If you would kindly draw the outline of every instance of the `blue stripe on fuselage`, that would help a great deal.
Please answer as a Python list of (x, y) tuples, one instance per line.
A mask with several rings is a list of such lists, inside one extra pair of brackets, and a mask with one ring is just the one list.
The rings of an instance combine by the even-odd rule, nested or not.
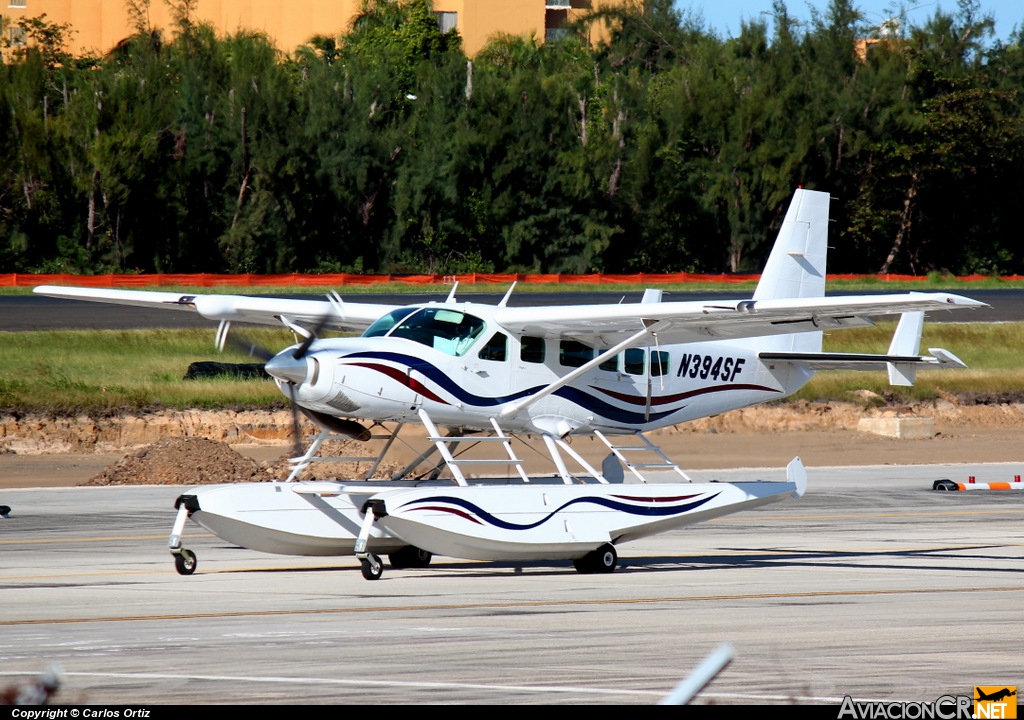
[[(428, 362), (415, 356), (389, 352), (360, 352), (344, 356), (343, 359), (371, 359), (387, 361), (406, 366), (420, 373), (465, 404), (480, 407), (493, 407), (528, 397), (542, 390), (544, 386), (540, 385), (505, 396), (487, 397), (472, 394), (452, 380), (448, 375)], [(665, 412), (646, 414), (618, 408), (590, 394), (570, 386), (565, 386), (552, 393), (604, 418), (618, 423), (637, 425), (658, 421), (681, 410), (684, 406)]]

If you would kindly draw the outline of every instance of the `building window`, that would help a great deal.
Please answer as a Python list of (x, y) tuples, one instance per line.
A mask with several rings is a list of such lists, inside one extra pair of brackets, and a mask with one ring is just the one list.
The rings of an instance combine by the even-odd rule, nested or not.
[(27, 0), (9, 0), (9, 7), (14, 8), (25, 8)]
[(552, 42), (560, 40), (566, 37), (569, 33), (567, 26), (568, 22), (568, 13), (567, 6), (554, 7), (549, 4), (545, 11), (545, 42)]
[(25, 29), (19, 26), (14, 26), (9, 28), (9, 42), (11, 47), (19, 47), (27, 45), (27, 38)]
[(440, 31), (444, 34), (457, 29), (458, 12), (435, 12)]

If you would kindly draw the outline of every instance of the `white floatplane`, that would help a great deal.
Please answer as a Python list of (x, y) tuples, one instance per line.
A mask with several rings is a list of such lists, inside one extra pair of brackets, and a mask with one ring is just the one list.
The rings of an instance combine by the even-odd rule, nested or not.
[[(647, 291), (640, 303), (575, 306), (508, 307), (509, 292), (496, 306), (456, 301), (455, 288), (444, 302), (402, 306), (346, 302), (334, 292), (324, 301), (57, 287), (36, 287), (36, 293), (58, 297), (193, 311), (220, 324), (217, 341), (222, 348), (235, 322), (285, 325), (304, 339), (278, 353), (263, 352), (267, 370), (287, 397), (322, 429), (285, 482), (195, 487), (181, 495), (169, 545), (180, 573), (192, 574), (197, 558), (179, 542), (188, 518), (234, 544), (264, 552), (304, 555), (356, 554), (368, 580), (381, 576), (380, 553), (388, 553), (394, 567), (423, 567), (433, 553), (469, 559), (568, 559), (582, 572), (611, 572), (617, 564), (616, 544), (804, 493), (807, 477), (798, 457), (787, 468), (787, 482), (693, 483), (643, 432), (783, 397), (800, 389), (818, 369), (887, 369), (892, 385), (913, 385), (917, 369), (965, 367), (953, 354), (940, 348), (918, 355), (925, 312), (982, 307), (983, 303), (945, 292), (825, 297), (825, 280), (829, 195), (797, 189), (760, 281), (751, 297), (737, 300), (662, 302), (661, 291)], [(359, 421), (396, 424), (366, 477), (373, 473), (405, 422), (424, 425), (429, 449), (389, 481), (300, 481), (301, 475), (332, 435), (369, 440), (371, 429)], [(902, 316), (887, 354), (822, 353), (822, 332), (871, 325), (873, 316)], [(511, 435), (540, 436), (557, 475), (544, 479), (528, 476), (509, 441)], [(468, 460), (457, 451), (461, 442), (493, 442), (508, 477), (466, 477), (466, 466), (497, 460)], [(570, 438), (594, 435), (609, 447), (609, 455), (598, 470), (570, 446)], [(678, 474), (680, 482), (646, 484), (652, 469)], [(319, 338), (323, 328), (362, 332), (361, 337)], [(413, 472), (434, 452), (442, 459), (424, 475)], [(637, 452), (655, 461), (638, 462)]]

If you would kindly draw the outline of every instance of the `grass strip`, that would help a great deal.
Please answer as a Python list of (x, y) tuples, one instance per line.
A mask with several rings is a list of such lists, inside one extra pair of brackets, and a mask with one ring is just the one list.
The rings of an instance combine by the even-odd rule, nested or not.
[[(0, 412), (39, 412), (56, 415), (103, 414), (161, 408), (186, 409), (267, 408), (285, 407), (286, 401), (271, 381), (222, 378), (183, 381), (189, 363), (198, 361), (251, 362), (251, 358), (233, 350), (220, 354), (213, 346), (214, 329), (25, 332), (0, 334)], [(821, 372), (794, 397), (803, 400), (856, 400), (853, 391), (867, 389), (886, 396), (891, 401), (924, 400), (948, 394), (1016, 394), (1024, 387), (1024, 368), (1020, 360), (1020, 348), (1024, 346), (1024, 323), (926, 324), (921, 347), (945, 347), (969, 364), (968, 370), (921, 371), (914, 388), (891, 388), (884, 372)], [(885, 323), (872, 328), (859, 328), (825, 334), (825, 351), (886, 353), (896, 325)], [(245, 329), (245, 336), (271, 349), (281, 349), (295, 342), (291, 333), (281, 329)]]

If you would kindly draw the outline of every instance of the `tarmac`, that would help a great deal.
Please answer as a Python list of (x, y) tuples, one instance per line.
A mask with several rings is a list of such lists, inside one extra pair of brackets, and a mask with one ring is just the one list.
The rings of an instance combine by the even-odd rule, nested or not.
[[(64, 671), (58, 702), (101, 704), (327, 703), (654, 704), (723, 641), (736, 648), (734, 662), (696, 699), (698, 703), (839, 705), (842, 700), (931, 701), (943, 695), (969, 695), (975, 685), (1022, 685), (1019, 642), (1024, 592), (1024, 492), (933, 492), (935, 479), (1007, 480), (1022, 470), (1019, 464), (811, 468), (806, 496), (620, 546), (620, 568), (610, 575), (580, 575), (566, 562), (515, 564), (436, 559), (428, 570), (386, 569), (380, 581), (364, 581), (353, 558), (304, 558), (271, 556), (229, 546), (190, 522), (184, 543), (199, 555), (196, 575), (178, 576), (166, 546), (180, 487), (35, 488), (4, 491), (12, 516), (0, 520), (0, 687), (23, 683), (53, 664)], [(781, 470), (693, 471), (694, 480), (781, 479)]]

